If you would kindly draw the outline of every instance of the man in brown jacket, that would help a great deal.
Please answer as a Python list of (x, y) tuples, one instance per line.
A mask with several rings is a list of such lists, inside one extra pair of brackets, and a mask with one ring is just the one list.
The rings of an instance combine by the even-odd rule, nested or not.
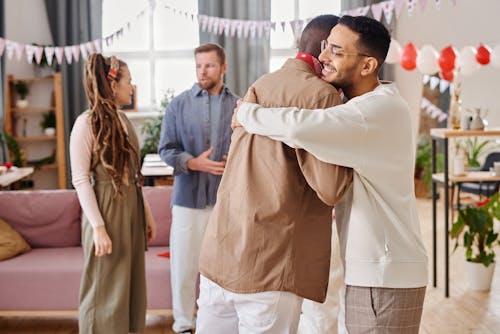
[[(240, 332), (263, 333), (296, 333), (303, 298), (323, 303), (327, 291), (330, 260), (332, 226), (331, 215), (333, 205), (337, 203), (352, 183), (352, 170), (324, 163), (302, 150), (294, 150), (283, 144), (264, 137), (248, 134), (241, 128), (236, 128), (233, 134), (226, 167), (217, 196), (217, 201), (205, 232), (200, 259), (200, 269), (201, 275), (197, 333), (235, 333)], [(320, 45), (337, 21), (337, 16), (323, 15), (312, 20), (304, 29), (297, 58), (288, 60), (280, 70), (262, 77), (249, 88), (244, 100), (267, 106), (293, 106), (305, 108), (324, 108), (341, 103), (339, 95), (335, 88), (318, 77)]]

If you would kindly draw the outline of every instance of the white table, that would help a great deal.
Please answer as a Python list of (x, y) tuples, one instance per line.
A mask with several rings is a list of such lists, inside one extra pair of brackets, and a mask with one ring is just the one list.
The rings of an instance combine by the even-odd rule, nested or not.
[(172, 178), (173, 174), (174, 168), (168, 165), (162, 161), (158, 154), (147, 154), (144, 159), (143, 164), (141, 168), (141, 173), (145, 178), (145, 184), (148, 186), (153, 186), (155, 178), (159, 178), (163, 177)]
[(0, 176), (0, 189), (6, 188), (8, 187), (13, 183), (20, 180), (25, 177), (30, 175), (34, 172), (34, 168), (32, 167), (18, 168), (13, 167), (5, 173), (1, 175)]

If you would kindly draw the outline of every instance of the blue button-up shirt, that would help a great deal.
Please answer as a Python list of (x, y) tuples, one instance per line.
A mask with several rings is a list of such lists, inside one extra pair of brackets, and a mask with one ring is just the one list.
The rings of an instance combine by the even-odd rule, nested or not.
[(211, 159), (217, 161), (222, 161), (222, 156), (228, 153), (231, 135), (231, 120), (238, 96), (235, 95), (224, 85), (221, 92), (221, 110), (219, 120), (210, 120), (209, 94), (196, 83), (191, 89), (185, 91), (173, 99), (167, 106), (162, 125), (160, 142), (158, 152), (163, 161), (174, 168), (174, 175), (175, 179), (171, 205), (175, 205), (192, 208), (203, 208), (209, 205), (213, 206), (216, 200), (216, 196), (221, 177), (208, 173), (189, 170), (187, 166), (187, 161), (199, 155), (211, 147), (211, 122), (215, 121), (219, 123), (216, 141)]

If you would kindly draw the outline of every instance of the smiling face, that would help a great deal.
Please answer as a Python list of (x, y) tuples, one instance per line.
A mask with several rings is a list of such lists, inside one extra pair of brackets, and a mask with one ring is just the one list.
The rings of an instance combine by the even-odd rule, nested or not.
[(124, 65), (120, 67), (120, 77), (119, 81), (112, 81), (111, 86), (114, 93), (114, 98), (115, 102), (118, 106), (122, 106), (130, 104), (133, 100), (131, 98), (133, 94), (133, 87), (131, 83), (131, 75), (129, 71), (128, 66)]
[(216, 52), (217, 51), (209, 51), (207, 52), (200, 52), (195, 55), (196, 71), (198, 82), (201, 87), (206, 90), (211, 94), (218, 94), (222, 86), (224, 73), (226, 72), (227, 66), (226, 64), (222, 64)]
[(357, 33), (354, 32), (344, 25), (339, 24), (333, 28), (327, 40), (328, 45), (320, 54), (319, 59), (323, 64), (322, 78), (326, 81), (331, 83), (337, 87), (345, 90), (358, 81), (361, 76), (367, 57), (357, 48), (356, 43), (359, 37)]

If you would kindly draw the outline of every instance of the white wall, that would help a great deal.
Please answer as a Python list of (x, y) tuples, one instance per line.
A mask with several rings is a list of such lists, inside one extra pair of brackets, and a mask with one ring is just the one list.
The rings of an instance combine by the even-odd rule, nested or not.
[[(397, 22), (395, 37), (402, 47), (411, 41), (418, 49), (427, 43), (434, 46), (438, 52), (443, 48), (451, 44), (459, 51), (465, 46), (477, 46), (482, 43), (492, 47), (500, 43), (500, 0), (483, 0), (479, 1), (465, 0), (457, 0), (454, 7), (451, 0), (442, 0), (440, 12), (436, 9), (434, 1), (428, 1), (423, 13), (418, 5), (410, 18), (406, 11), (406, 6)], [(478, 107), (489, 108), (489, 113), (487, 117), (490, 126), (500, 126), (500, 105), (497, 100), (500, 93), (500, 70), (489, 65), (485, 65), (474, 75), (462, 78), (462, 106), (467, 107)], [(419, 108), (422, 90), (422, 75), (416, 70), (410, 72), (403, 70), (399, 64), (394, 64), (396, 75), (395, 79), (402, 94), (409, 104), (414, 116), (414, 131), (418, 129)]]

